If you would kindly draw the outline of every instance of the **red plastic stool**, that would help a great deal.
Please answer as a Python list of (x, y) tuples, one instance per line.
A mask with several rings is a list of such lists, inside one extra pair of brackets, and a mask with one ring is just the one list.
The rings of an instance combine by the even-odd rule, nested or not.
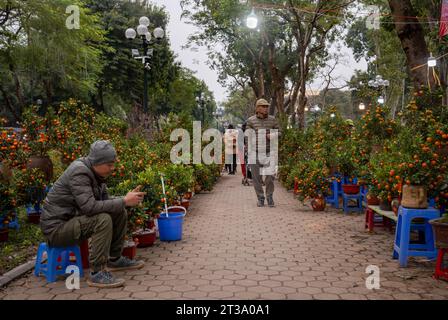
[(88, 240), (86, 240), (82, 242), (80, 246), (81, 256), (83, 268), (88, 269), (89, 267), (89, 244)]
[(444, 258), (445, 254), (448, 254), (448, 249), (439, 249), (438, 254), (436, 265), (436, 270), (434, 276), (435, 279), (439, 279), (441, 278), (448, 281), (448, 267), (444, 267)]
[(374, 231), (374, 227), (380, 227), (389, 228), (390, 231), (392, 227), (391, 224), (386, 220), (389, 220), (384, 217), (380, 217), (383, 218), (379, 221), (375, 219), (375, 213), (371, 208), (367, 208), (366, 210), (365, 217), (365, 227), (369, 232), (373, 232)]

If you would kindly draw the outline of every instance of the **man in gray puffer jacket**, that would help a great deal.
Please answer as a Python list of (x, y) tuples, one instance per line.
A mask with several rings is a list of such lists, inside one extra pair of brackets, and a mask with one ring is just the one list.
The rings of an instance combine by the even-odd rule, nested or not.
[(121, 256), (127, 227), (127, 213), (125, 208), (137, 206), (143, 201), (144, 193), (139, 192), (138, 188), (130, 192), (124, 197), (113, 198), (108, 195), (106, 186), (105, 179), (112, 174), (117, 156), (114, 148), (109, 141), (96, 141), (91, 147), (88, 157), (78, 159), (71, 164), (56, 182), (44, 201), (41, 219), (41, 227), (50, 247), (62, 247), (74, 245), (91, 238), (91, 251), (90, 255), (91, 273), (90, 277), (87, 281), (90, 286), (101, 287), (116, 287), (124, 285), (124, 279), (115, 279), (109, 271), (117, 271), (142, 268), (144, 263)]

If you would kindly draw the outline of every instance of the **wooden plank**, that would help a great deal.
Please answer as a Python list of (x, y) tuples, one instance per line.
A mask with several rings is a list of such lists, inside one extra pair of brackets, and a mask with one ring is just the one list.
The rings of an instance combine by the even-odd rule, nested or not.
[(369, 208), (375, 212), (375, 213), (388, 218), (397, 222), (398, 220), (397, 216), (395, 215), (393, 211), (385, 211), (383, 210), (378, 206), (369, 205), (368, 208)]

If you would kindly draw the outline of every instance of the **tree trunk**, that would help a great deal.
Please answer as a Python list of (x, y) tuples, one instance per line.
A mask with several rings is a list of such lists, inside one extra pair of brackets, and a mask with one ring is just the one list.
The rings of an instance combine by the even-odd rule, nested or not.
[(9, 110), (14, 117), (16, 122), (21, 120), (20, 119), (20, 118), (16, 111), (12, 105), (12, 104), (6, 91), (1, 86), (0, 91), (1, 91), (4, 98), (7, 109)]
[(49, 105), (53, 102), (53, 98), (51, 82), (50, 80), (43, 80), (45, 90), (47, 98), (48, 103)]
[(12, 63), (10, 63), (9, 66), (9, 68), (13, 77), (15, 86), (16, 96), (18, 100), (19, 104), (19, 112), (21, 116), (23, 109), (25, 105), (25, 101), (21, 85), (20, 80)]
[(399, 37), (407, 59), (407, 64), (409, 67), (410, 76), (413, 81), (415, 89), (419, 89), (423, 86), (428, 86), (428, 83), (433, 89), (436, 85), (435, 81), (432, 77), (428, 77), (428, 70), (427, 66), (416, 68), (417, 67), (426, 64), (429, 54), (425, 39), (424, 31), (422, 27), (414, 17), (419, 16), (409, 0), (388, 0), (389, 4), (395, 24), (395, 29)]
[(305, 108), (307, 103), (306, 90), (305, 83), (303, 80), (302, 83), (300, 90), (298, 102), (298, 108), (297, 112), (298, 116), (298, 126), (301, 131), (305, 128)]
[(258, 66), (259, 82), (259, 98), (264, 98), (265, 96), (265, 83), (264, 74), (263, 65), (261, 62)]

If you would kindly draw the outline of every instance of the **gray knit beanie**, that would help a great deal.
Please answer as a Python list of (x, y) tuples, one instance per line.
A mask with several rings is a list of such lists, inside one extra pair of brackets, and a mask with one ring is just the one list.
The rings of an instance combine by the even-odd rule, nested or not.
[(98, 165), (115, 162), (117, 155), (115, 149), (109, 141), (100, 140), (95, 142), (91, 145), (90, 152), (87, 159), (91, 161), (92, 165)]

